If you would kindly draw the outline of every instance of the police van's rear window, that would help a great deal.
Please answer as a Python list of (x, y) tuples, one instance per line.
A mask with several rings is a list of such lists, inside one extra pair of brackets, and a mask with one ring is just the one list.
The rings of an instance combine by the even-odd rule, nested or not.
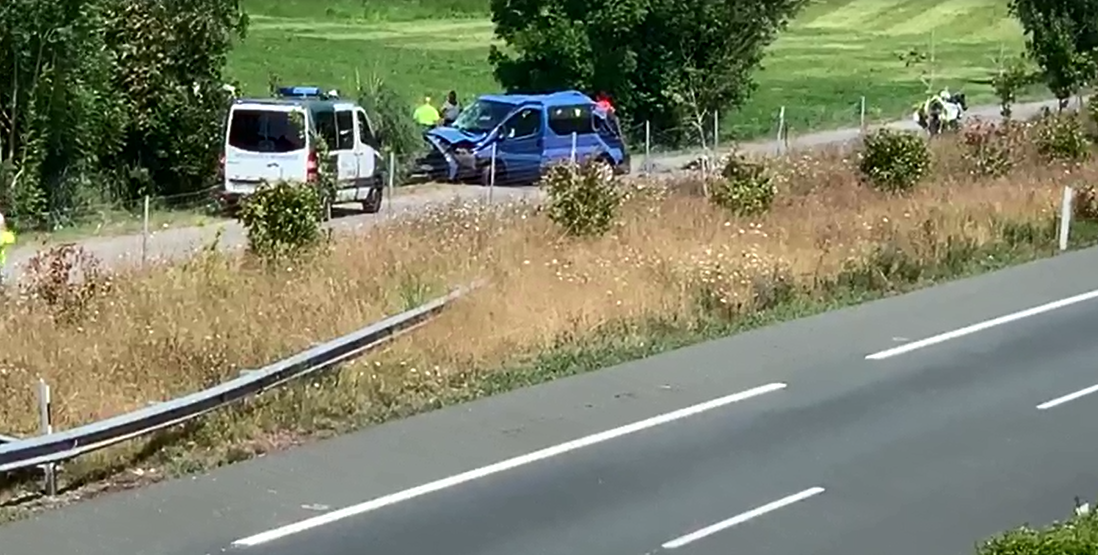
[(229, 133), (229, 143), (232, 147), (251, 152), (274, 153), (288, 153), (303, 149), (306, 145), (302, 131), (291, 119), (291, 112), (250, 109), (238, 109), (233, 111), (232, 120)]

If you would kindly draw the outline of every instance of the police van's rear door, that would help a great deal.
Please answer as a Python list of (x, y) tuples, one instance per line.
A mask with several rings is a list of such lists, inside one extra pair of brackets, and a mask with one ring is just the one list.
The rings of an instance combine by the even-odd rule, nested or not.
[(305, 113), (300, 106), (256, 103), (252, 104), (233, 104), (230, 114), (226, 136), (225, 159), (225, 188), (227, 193), (250, 194), (262, 181), (273, 182), (281, 180), (302, 182), (306, 180), (309, 151), (307, 135), (304, 131)]

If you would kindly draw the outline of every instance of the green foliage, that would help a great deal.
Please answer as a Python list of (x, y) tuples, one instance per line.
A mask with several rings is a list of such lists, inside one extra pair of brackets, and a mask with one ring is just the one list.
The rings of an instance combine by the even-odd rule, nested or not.
[(1090, 158), (1090, 144), (1079, 117), (1073, 114), (1063, 114), (1053, 115), (1049, 114), (1038, 123), (1035, 145), (1039, 154), (1049, 161), (1082, 162)]
[(393, 153), (401, 160), (406, 160), (421, 149), (423, 141), (420, 131), (410, 116), (412, 108), (403, 96), (378, 75), (374, 74), (364, 83), (358, 82), (358, 102), (367, 112), (382, 150)]
[(1038, 529), (1025, 526), (999, 534), (982, 542), (977, 549), (977, 555), (1086, 555), (1098, 553), (1098, 516), (1092, 512), (1089, 514), (1077, 515), (1068, 520), (1055, 523), (1047, 527)]
[(596, 161), (589, 160), (579, 164), (563, 163), (552, 166), (539, 184), (544, 188), (548, 196), (547, 211), (549, 218), (571, 236), (599, 236), (610, 230), (616, 220), (622, 201), (621, 192), (610, 168)]
[(752, 216), (764, 213), (771, 207), (776, 195), (776, 188), (763, 165), (750, 162), (739, 155), (734, 155), (727, 160), (721, 172), (721, 178), (714, 180), (709, 186), (710, 200), (715, 204), (740, 216)]
[(649, 120), (654, 128), (664, 130), (680, 128), (685, 121), (723, 109), (743, 105), (755, 88), (752, 75), (764, 56), (764, 50), (806, 2), (802, 0), (716, 0), (708, 2), (691, 2), (684, 0), (624, 0), (612, 2), (591, 2), (579, 0), (490, 0), (496, 34), (513, 54), (493, 46), (489, 55), (496, 77), (506, 89), (516, 92), (543, 92), (564, 89), (607, 92), (614, 98), (622, 116), (637, 121)]
[(1000, 115), (1006, 119), (1012, 118), (1012, 105), (1017, 102), (1018, 94), (1027, 86), (1034, 82), (1036, 77), (1027, 64), (1025, 59), (1020, 57), (1011, 57), (1001, 61), (1002, 66), (993, 76), (991, 82), (994, 91), (1000, 102)]
[(60, 207), (82, 195), (98, 175), (100, 158), (118, 150), (120, 135), (120, 102), (109, 94), (112, 63), (101, 30), (107, 19), (100, 5), (90, 0), (6, 0), (0, 7), (0, 110), (0, 192), (0, 201), (17, 225), (25, 228), (35, 226), (43, 212)]
[(0, 200), (21, 227), (46, 227), (42, 212), (68, 212), (92, 201), (133, 199), (143, 194), (169, 194), (206, 189), (216, 172), (225, 99), (220, 74), (233, 38), (242, 35), (246, 22), (236, 0), (140, 0), (6, 0), (0, 10), (0, 107)]
[(1098, 0), (1010, 0), (1009, 7), (1011, 14), (1018, 19), (1027, 35), (1026, 51), (1042, 70), (1045, 82), (1051, 91), (1061, 100), (1067, 99), (1076, 94), (1082, 86), (1095, 77), (1098, 66)]
[(996, 177), (1005, 175), (1013, 169), (1018, 145), (1016, 141), (1017, 133), (1009, 121), (1001, 125), (980, 121), (964, 128), (962, 138), (965, 149), (965, 158), (973, 175), (989, 177)]
[(317, 245), (322, 239), (321, 227), (323, 199), (322, 193), (317, 187), (287, 182), (279, 182), (272, 185), (264, 185), (244, 200), (238, 217), (246, 231), (250, 250), (264, 260), (275, 261), (299, 254)]
[(910, 190), (928, 175), (931, 163), (930, 151), (925, 140), (913, 133), (891, 131), (887, 129), (882, 129), (867, 136), (864, 140), (864, 146), (859, 165), (861, 175), (874, 186), (880, 189), (893, 192), (900, 192)]

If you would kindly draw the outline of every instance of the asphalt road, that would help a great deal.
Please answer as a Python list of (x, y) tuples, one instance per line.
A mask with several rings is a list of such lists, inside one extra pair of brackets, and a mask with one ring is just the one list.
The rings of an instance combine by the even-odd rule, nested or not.
[(958, 555), (970, 553), (976, 540), (1024, 522), (1043, 523), (1070, 515), (1073, 497), (1098, 495), (1098, 456), (1093, 419), (1098, 413), (1098, 394), (1063, 397), (1098, 385), (1097, 248), (856, 307), (746, 333), (621, 366), (422, 415), (196, 476), (94, 499), (0, 528), (0, 553), (7, 555), (199, 555), (225, 552), (263, 555), (451, 554), (456, 555), (645, 555), (658, 553), (713, 554)]
[[(219, 248), (224, 250), (237, 249), (247, 244), (243, 228), (237, 222), (225, 222), (213, 225), (155, 230), (147, 241), (139, 234), (133, 235), (90, 238), (79, 243), (109, 267), (141, 263), (143, 247), (148, 260), (175, 260), (187, 257), (216, 240)], [(379, 214), (365, 214), (353, 210), (331, 222), (331, 227), (338, 232), (353, 232), (376, 224), (394, 216), (422, 214), (426, 209), (456, 201), (487, 202), (487, 189), (476, 186), (442, 186), (429, 192), (399, 196), (385, 206)], [(848, 143), (857, 139), (861, 131), (856, 127), (795, 136), (789, 140), (788, 148), (795, 150)], [(701, 155), (697, 150), (667, 153), (654, 153), (648, 163), (652, 172), (661, 174), (674, 173)], [(7, 268), (2, 269), (7, 279), (19, 279), (25, 264), (42, 248), (32, 245), (14, 247), (9, 254)], [(532, 187), (495, 187), (491, 202), (498, 203), (542, 199), (540, 191)], [(1017, 104), (1014, 109), (1017, 118), (1026, 118), (1035, 115), (1044, 107), (1055, 108), (1056, 101)], [(775, 154), (785, 147), (776, 141), (741, 143), (740, 148), (744, 151)], [(967, 116), (998, 120), (998, 106), (978, 106), (969, 110)], [(897, 129), (918, 130), (917, 125), (908, 119), (879, 126)], [(643, 153), (634, 153), (632, 160), (634, 174), (641, 173), (645, 163)]]

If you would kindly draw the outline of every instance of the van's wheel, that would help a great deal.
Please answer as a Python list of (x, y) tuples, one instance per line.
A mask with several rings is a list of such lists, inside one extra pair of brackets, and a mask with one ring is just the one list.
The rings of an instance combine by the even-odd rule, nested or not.
[(370, 189), (366, 199), (362, 202), (362, 208), (365, 213), (372, 214), (380, 212), (382, 206), (384, 191), (383, 187), (377, 187)]

